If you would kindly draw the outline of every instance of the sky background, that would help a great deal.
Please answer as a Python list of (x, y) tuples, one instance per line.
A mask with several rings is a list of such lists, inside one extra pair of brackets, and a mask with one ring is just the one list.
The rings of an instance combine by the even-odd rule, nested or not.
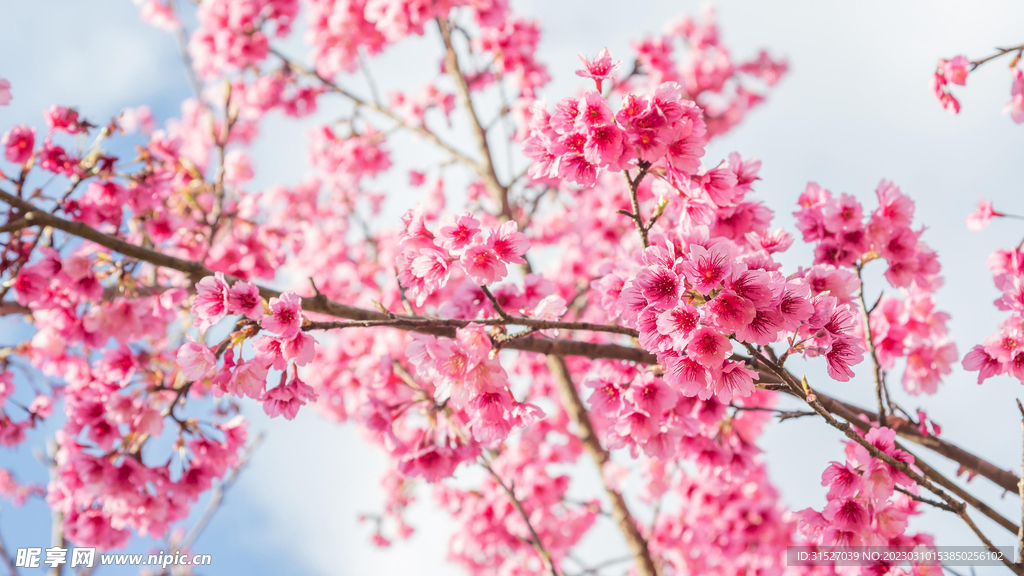
[[(874, 206), (874, 190), (881, 179), (892, 179), (917, 202), (917, 222), (928, 225), (923, 239), (939, 252), (947, 282), (937, 295), (938, 306), (952, 314), (950, 325), (961, 354), (993, 332), (1002, 315), (990, 304), (998, 296), (984, 263), (991, 250), (1018, 244), (1024, 232), (1018, 221), (998, 221), (982, 234), (968, 233), (962, 221), (982, 193), (1004, 212), (1024, 214), (1021, 180), (1022, 129), (1000, 113), (1009, 96), (1010, 79), (1003, 60), (985, 66), (954, 91), (964, 107), (957, 118), (940, 109), (928, 86), (938, 57), (988, 55), (994, 46), (1024, 42), (1024, 4), (1012, 2), (935, 2), (721, 2), (715, 4), (724, 41), (736, 59), (752, 56), (760, 46), (788, 59), (791, 71), (739, 128), (712, 143), (704, 160), (713, 164), (734, 150), (764, 161), (755, 194), (776, 211), (776, 224), (792, 229), (795, 200), (810, 180), (835, 192), (847, 192)], [(417, 533), (409, 540), (382, 551), (368, 545), (369, 527), (356, 522), (357, 514), (379, 510), (382, 500), (377, 484), (385, 457), (365, 444), (353, 427), (326, 422), (307, 409), (294, 421), (270, 421), (250, 405), (251, 430), (266, 432), (265, 441), (194, 549), (214, 556), (213, 574), (459, 574), (459, 569), (443, 563), (450, 523), (431, 506), (426, 490), (408, 516)], [(0, 128), (24, 122), (42, 127), (41, 109), (52, 103), (77, 106), (88, 118), (103, 119), (126, 107), (149, 104), (161, 122), (174, 115), (189, 92), (171, 36), (141, 24), (130, 1), (37, 0), (33, 2), (0, 1), (0, 77), (11, 80), (15, 101), (0, 111)], [(545, 90), (549, 103), (578, 90), (576, 51), (593, 54), (605, 46), (627, 59), (629, 41), (655, 31), (684, 13), (697, 14), (702, 4), (682, 1), (529, 0), (512, 3), (518, 13), (541, 18), (544, 28), (539, 54), (555, 79)], [(1008, 469), (1020, 468), (1019, 382), (1002, 376), (977, 387), (973, 376), (957, 368), (934, 397), (912, 398), (899, 390), (898, 374), (892, 378), (895, 400), (907, 409), (922, 407), (942, 426), (944, 437)], [(804, 418), (771, 425), (761, 439), (772, 477), (790, 509), (824, 506), (820, 475), (829, 460), (842, 459), (841, 436), (816, 419)], [(251, 189), (275, 183), (295, 184), (308, 171), (303, 144), (305, 131), (332, 111), (325, 105), (322, 115), (297, 123), (271, 116), (252, 152), (257, 175)], [(417, 85), (436, 71), (439, 39), (431, 33), (391, 49), (370, 64), (382, 91)], [(37, 501), (18, 509), (2, 506), (0, 529), (9, 547), (48, 546), (50, 525), (44, 505)], [(930, 510), (912, 520), (911, 528), (933, 533), (941, 545), (976, 545), (976, 538), (952, 514)], [(851, 383), (828, 383), (819, 365), (807, 365), (808, 378), (826, 393), (872, 407), (873, 393), (866, 363)], [(0, 466), (20, 471), (22, 480), (45, 481), (45, 472), (27, 450), (1, 450)], [(980, 478), (969, 489), (1011, 518), (1019, 517), (1019, 501)], [(614, 530), (601, 530), (585, 543), (582, 551), (594, 563), (613, 556), (623, 545)], [(379, 181), (380, 188), (398, 195), (389, 209), (401, 212), (418, 200), (399, 175)], [(998, 545), (1014, 544), (1014, 537), (975, 513), (976, 520)], [(20, 341), (25, 333), (10, 320), (0, 320), (0, 345)], [(810, 248), (798, 244), (782, 258), (789, 271), (808, 260)], [(943, 472), (954, 474), (955, 467), (920, 448), (916, 452)], [(394, 156), (414, 150), (412, 142), (395, 142)], [(136, 540), (130, 549), (143, 551), (160, 545)], [(306, 54), (300, 43), (283, 44), (292, 55)], [(869, 275), (868, 294), (877, 294), (880, 284)], [(350, 78), (349, 85), (362, 90), (361, 78)]]

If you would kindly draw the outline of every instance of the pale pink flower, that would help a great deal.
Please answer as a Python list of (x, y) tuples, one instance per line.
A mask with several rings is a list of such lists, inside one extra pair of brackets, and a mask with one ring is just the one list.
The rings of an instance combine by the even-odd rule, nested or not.
[(602, 92), (602, 80), (611, 79), (613, 75), (621, 65), (621, 61), (617, 61), (613, 63), (611, 53), (607, 48), (603, 48), (592, 60), (588, 60), (582, 52), (577, 54), (583, 64), (583, 69), (576, 70), (576, 76), (591, 78), (595, 80), (597, 92)]
[(11, 86), (10, 82), (6, 79), (0, 78), (0, 106), (4, 106), (9, 105), (12, 99)]
[(986, 228), (993, 217), (1003, 215), (993, 210), (992, 202), (981, 197), (976, 210), (965, 218), (965, 221), (968, 229), (974, 232), (978, 232)]
[(226, 387), (226, 391), (239, 397), (246, 396), (255, 399), (260, 399), (263, 394), (269, 369), (260, 362), (254, 361), (249, 361), (237, 365), (232, 372)]
[(429, 248), (420, 249), (419, 255), (411, 261), (410, 271), (416, 278), (421, 279), (421, 297), (417, 298), (417, 305), (422, 305), (422, 301), (428, 295), (442, 288), (447, 284), (451, 271), (448, 255), (441, 251)]
[(253, 178), (253, 170), (251, 162), (246, 151), (242, 149), (235, 148), (226, 153), (224, 159), (224, 178), (227, 183), (235, 186), (239, 186), (249, 181)]
[(178, 351), (176, 357), (176, 362), (182, 369), (182, 373), (188, 381), (197, 381), (203, 379), (215, 366), (217, 362), (216, 356), (210, 347), (197, 343), (190, 338)]
[(126, 134), (131, 134), (136, 132), (140, 132), (145, 135), (149, 135), (155, 129), (155, 121), (150, 107), (145, 105), (134, 108), (127, 108), (123, 110), (119, 119), (118, 124)]
[(500, 280), (506, 275), (507, 271), (505, 264), (500, 260), (495, 252), (489, 246), (481, 244), (475, 244), (466, 249), (460, 259), (460, 264), (470, 278), (479, 285), (488, 285)]
[(306, 332), (298, 331), (294, 337), (283, 342), (281, 346), (282, 355), (287, 360), (291, 360), (298, 366), (303, 366), (312, 361), (315, 355), (315, 339)]
[(1004, 114), (1009, 114), (1015, 123), (1024, 123), (1024, 70), (1014, 67), (1012, 71), (1011, 99), (1004, 109)]
[(531, 316), (538, 319), (555, 321), (562, 317), (567, 312), (567, 305), (565, 300), (561, 297), (557, 295), (549, 295), (542, 299), (535, 307)]

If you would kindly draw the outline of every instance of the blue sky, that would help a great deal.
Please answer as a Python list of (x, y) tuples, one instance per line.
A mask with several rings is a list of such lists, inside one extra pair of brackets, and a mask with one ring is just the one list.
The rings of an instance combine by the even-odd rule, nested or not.
[[(717, 2), (724, 41), (740, 59), (763, 47), (789, 59), (791, 72), (740, 128), (711, 144), (706, 160), (715, 161), (735, 150), (764, 161), (756, 193), (776, 211), (777, 223), (792, 229), (792, 208), (808, 180), (871, 203), (879, 180), (892, 179), (917, 201), (918, 220), (929, 227), (923, 238), (938, 251), (948, 283), (938, 292), (938, 305), (952, 314), (950, 326), (962, 354), (993, 331), (1002, 317), (990, 303), (997, 295), (983, 261), (993, 249), (1019, 243), (1024, 228), (1014, 221), (998, 221), (980, 235), (967, 232), (962, 221), (982, 192), (1006, 212), (1022, 213), (1022, 129), (999, 113), (1009, 96), (1009, 75), (1001, 62), (981, 68), (957, 93), (964, 111), (956, 118), (941, 110), (928, 88), (929, 77), (938, 56), (987, 54), (993, 46), (1021, 43), (1024, 5), (1012, 2), (926, 2)], [(352, 427), (334, 425), (306, 411), (295, 421), (268, 421), (257, 408), (248, 412), (267, 439), (194, 549), (214, 556), (213, 574), (240, 574), (287, 571), (292, 574), (451, 574), (459, 571), (443, 563), (449, 523), (431, 507), (426, 490), (409, 518), (418, 534), (384, 552), (368, 545), (368, 528), (357, 523), (356, 516), (381, 506), (377, 483), (385, 458), (365, 445)], [(42, 124), (41, 109), (52, 103), (76, 105), (90, 118), (106, 118), (125, 107), (148, 103), (161, 121), (177, 113), (179, 101), (190, 94), (171, 37), (141, 24), (129, 0), (5, 2), (0, 36), (0, 76), (11, 80), (15, 100), (0, 112), (0, 125)], [(700, 10), (696, 1), (529, 1), (514, 3), (517, 11), (542, 18), (545, 30), (539, 53), (556, 79), (547, 89), (549, 103), (576, 90), (576, 51), (594, 54), (604, 46), (625, 57), (629, 40), (657, 30), (671, 18)], [(1020, 467), (1019, 383), (1004, 376), (977, 387), (972, 376), (956, 369), (933, 398), (910, 398), (899, 390), (893, 395), (903, 407), (924, 407), (951, 440), (1008, 469)], [(843, 458), (840, 437), (821, 423), (805, 417), (770, 427), (762, 440), (772, 476), (791, 509), (824, 505), (820, 474), (829, 460)], [(271, 117), (253, 151), (258, 186), (299, 181), (305, 172), (304, 131), (331, 112), (328, 105), (320, 116), (297, 125)], [(430, 34), (394, 48), (370, 65), (384, 92), (430, 76), (439, 40)], [(39, 501), (19, 509), (3, 506), (0, 529), (10, 547), (47, 545), (49, 516)], [(975, 545), (975, 537), (951, 514), (930, 510), (911, 525), (934, 534), (943, 545)], [(826, 383), (823, 368), (810, 363), (807, 376), (830, 394), (869, 406), (874, 402), (866, 366), (849, 384)], [(26, 451), (0, 451), (0, 466), (22, 471), (22, 479), (45, 480), (45, 473)], [(1012, 519), (1019, 515), (1019, 503), (979, 478), (970, 489)], [(584, 543), (584, 555), (600, 561), (622, 546), (614, 530), (601, 529)], [(392, 207), (397, 212), (414, 203), (401, 175), (380, 180), (380, 188), (400, 194)], [(1001, 545), (1013, 544), (1013, 537), (980, 517), (977, 522)], [(789, 269), (807, 261), (809, 248), (797, 246), (783, 258)], [(0, 345), (24, 333), (0, 320)], [(956, 469), (921, 449), (918, 454), (950, 475)], [(395, 155), (412, 150), (413, 142), (397, 141)], [(291, 54), (305, 53), (299, 44), (288, 44)], [(137, 542), (133, 549), (147, 550), (153, 543)], [(351, 85), (362, 90), (361, 78), (351, 78)], [(591, 482), (584, 478), (578, 489), (588, 491)]]

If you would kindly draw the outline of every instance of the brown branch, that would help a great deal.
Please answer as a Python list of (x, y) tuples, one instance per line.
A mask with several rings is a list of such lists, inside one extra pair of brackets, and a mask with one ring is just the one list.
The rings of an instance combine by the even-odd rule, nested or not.
[[(547, 362), (549, 369), (553, 375), (567, 413), (579, 429), (579, 437), (597, 466), (602, 478), (604, 465), (610, 461), (610, 455), (601, 445), (587, 411), (580, 397), (563, 358), (557, 355), (548, 355)], [(658, 576), (657, 567), (648, 547), (646, 540), (640, 532), (638, 524), (630, 512), (621, 493), (613, 489), (605, 481), (605, 488), (612, 505), (612, 515), (626, 539), (629, 548), (641, 576)]]
[(0, 226), (0, 233), (16, 232), (32, 225), (32, 224), (27, 218), (19, 218)]
[(530, 543), (541, 559), (542, 563), (552, 576), (560, 576), (553, 562), (550, 554), (543, 544), (538, 534), (532, 524), (528, 514), (520, 501), (515, 495), (511, 487), (507, 486), (489, 464), (481, 458), (481, 465), (487, 470), (506, 493), (523, 519), (531, 535)]
[[(978, 537), (987, 548), (994, 553), (998, 551), (985, 534), (980, 530), (967, 513), (967, 504), (958, 500), (936, 485), (929, 476), (937, 473), (915, 457), (915, 465), (925, 473), (919, 473), (905, 463), (893, 458), (876, 447), (855, 431), (850, 421), (839, 421), (818, 402), (816, 393), (807, 385), (806, 378), (801, 382), (797, 382), (794, 377), (778, 367), (758, 352), (753, 347), (748, 345), (748, 350), (778, 376), (786, 381), (795, 394), (802, 398), (831, 426), (842, 432), (848, 438), (865, 448), (872, 457), (883, 461), (900, 471), (947, 503)], [(1003, 563), (1017, 574), (1024, 574), (1024, 570), (1007, 559), (1002, 558)], [(994, 520), (1001, 518), (997, 513)], [(938, 474), (938, 478), (945, 478)], [(1016, 525), (1010, 524), (1016, 529)]]
[(329, 79), (289, 58), (274, 48), (270, 48), (270, 52), (280, 59), (290, 68), (302, 74), (318, 80), (331, 91), (341, 95), (350, 100), (358, 106), (370, 109), (385, 116), (403, 128), (420, 134), (450, 154), (458, 161), (474, 168), (478, 166), (477, 162), (441, 139), (435, 134), (424, 126), (410, 124), (397, 114), (386, 108), (357, 96)]
[(981, 65), (989, 61), (1015, 51), (1019, 52), (1024, 50), (1024, 44), (1004, 49), (1000, 48), (997, 48), (997, 52), (993, 54), (978, 60), (970, 62), (972, 71)]
[(499, 207), (499, 220), (504, 221), (512, 219), (512, 214), (508, 199), (508, 189), (500, 183), (496, 174), (487, 136), (487, 132), (480, 120), (473, 105), (469, 84), (460, 67), (458, 55), (452, 43), (448, 20), (443, 17), (438, 17), (437, 21), (438, 27), (446, 48), (446, 72), (454, 79), (462, 106), (466, 109), (481, 157), (476, 169), (483, 180), (484, 184)]
[(878, 421), (880, 426), (887, 427), (887, 420), (885, 412), (885, 403), (883, 397), (885, 385), (885, 375), (878, 360), (872, 330), (870, 324), (870, 315), (865, 298), (862, 271), (863, 265), (858, 262), (856, 269), (860, 285), (858, 292), (866, 343), (868, 347), (869, 355), (872, 362), (878, 409)]
[(12, 301), (0, 301), (0, 316), (3, 316), (19, 314), (26, 315), (31, 314), (31, 310), (27, 307)]
[[(38, 209), (32, 204), (0, 190), (0, 200), (21, 209), (27, 218), (42, 225), (49, 226), (88, 240), (124, 255), (159, 266), (180, 271), (194, 279), (212, 275), (213, 271), (199, 263), (181, 259), (129, 243), (98, 231), (80, 222), (71, 222)], [(658, 362), (653, 355), (639, 348), (619, 345), (537, 337), (510, 340), (504, 347), (511, 349), (558, 356), (577, 356), (623, 360), (652, 365)], [(923, 436), (911, 426), (896, 426), (895, 431), (902, 437), (926, 447), (989, 479), (1008, 490), (1017, 491), (1019, 478), (1011, 472), (1000, 469), (994, 465), (954, 445), (933, 436)], [(353, 320), (394, 322), (397, 317), (380, 312), (363, 309), (334, 302), (321, 295), (313, 298), (304, 298), (302, 303), (304, 311)], [(865, 425), (856, 415), (863, 414), (873, 420), (876, 416), (870, 412), (817, 393), (818, 401), (828, 412), (837, 414), (858, 426)], [(405, 328), (419, 332), (449, 337), (454, 337), (455, 327), (418, 326)], [(760, 382), (784, 382), (783, 378), (759, 368), (764, 368), (759, 360), (748, 360), (761, 374)], [(265, 298), (277, 297), (281, 293), (261, 286), (260, 293)], [(984, 504), (964, 498), (974, 506), (985, 513)]]
[[(93, 242), (126, 256), (185, 273), (190, 279), (197, 280), (215, 273), (200, 263), (182, 259), (124, 241), (96, 230), (81, 222), (72, 222), (38, 209), (32, 204), (0, 190), (0, 200), (23, 210), (26, 218), (43, 225), (52, 227)], [(620, 345), (538, 337), (516, 339), (506, 344), (507, 348), (544, 354), (625, 360), (646, 364), (656, 364), (656, 357), (642, 349)], [(351, 306), (332, 301), (321, 295), (302, 299), (303, 311), (359, 321), (393, 321), (400, 318), (390, 314)], [(412, 331), (454, 338), (455, 327), (422, 326), (404, 328)], [(282, 292), (259, 286), (261, 296), (267, 299), (280, 296)], [(228, 276), (229, 281), (238, 280)]]
[(311, 322), (303, 326), (303, 330), (324, 330), (381, 326), (405, 328), (411, 330), (433, 328), (459, 328), (473, 324), (489, 326), (525, 326), (540, 330), (556, 329), (589, 331), (619, 334), (637, 337), (638, 333), (634, 330), (624, 326), (599, 324), (584, 322), (571, 322), (551, 321), (515, 316), (504, 318), (478, 319), (439, 319), (410, 316), (398, 316), (379, 320), (355, 321), (339, 321)]

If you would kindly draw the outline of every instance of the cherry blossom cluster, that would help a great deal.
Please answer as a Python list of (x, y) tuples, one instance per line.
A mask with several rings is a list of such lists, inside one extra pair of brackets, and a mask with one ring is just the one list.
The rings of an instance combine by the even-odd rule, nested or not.
[[(218, 369), (216, 350), (191, 340), (179, 349), (176, 358), (184, 377), (191, 381), (200, 381), (212, 374), (210, 382), (214, 396), (225, 394), (252, 398), (261, 402), (264, 410), (270, 417), (283, 416), (289, 420), (293, 419), (302, 405), (317, 398), (315, 392), (298, 377), (298, 368), (311, 362), (315, 355), (315, 339), (302, 329), (303, 317), (300, 298), (295, 293), (287, 292), (278, 297), (272, 297), (265, 307), (257, 287), (249, 282), (237, 281), (229, 287), (222, 274), (218, 273), (203, 279), (196, 284), (196, 294), (191, 308), (200, 330), (204, 331), (228, 316), (240, 316), (257, 324), (260, 329), (274, 334), (261, 334), (250, 342), (256, 355), (250, 360), (235, 359), (234, 344), (226, 348), (223, 365)], [(270, 369), (281, 371), (280, 385), (268, 390), (265, 385)]]
[[(530, 136), (524, 144), (524, 152), (532, 161), (529, 174), (535, 179), (550, 178), (567, 179), (583, 186), (593, 186), (600, 170), (618, 172), (642, 166), (645, 170), (663, 168), (674, 180), (687, 179), (696, 172), (707, 141), (706, 128), (699, 108), (690, 100), (683, 98), (682, 88), (676, 83), (664, 83), (651, 95), (625, 94), (619, 111), (614, 114), (603, 96), (596, 90), (589, 90), (580, 98), (567, 98), (560, 100), (553, 115), (539, 104), (535, 105), (530, 123)], [(599, 85), (617, 67), (599, 61), (587, 63), (585, 71)]]
[[(766, 51), (760, 51), (756, 58), (739, 62), (734, 60), (728, 48), (722, 41), (722, 36), (715, 20), (714, 10), (706, 7), (699, 21), (686, 15), (667, 25), (661, 36), (648, 36), (631, 44), (640, 67), (648, 76), (653, 86), (666, 82), (678, 82), (683, 88), (685, 94), (703, 109), (709, 137), (723, 134), (739, 123), (750, 110), (764, 102), (763, 87), (773, 87), (788, 70), (786, 61), (772, 58)], [(618, 88), (623, 91), (638, 83), (643, 83), (643, 78), (629, 77)], [(687, 50), (677, 62), (676, 45), (680, 40)]]
[(933, 75), (931, 85), (937, 99), (944, 108), (953, 114), (958, 114), (960, 110), (960, 102), (952, 94), (949, 89), (950, 85), (964, 86), (969, 74), (982, 64), (1006, 54), (1016, 53), (1009, 66), (1011, 78), (1010, 100), (1003, 109), (1003, 113), (1009, 115), (1016, 124), (1024, 123), (1024, 71), (1018, 65), (1024, 47), (1020, 46), (1009, 49), (1001, 49), (995, 54), (977, 61), (970, 61), (965, 55), (959, 55), (949, 60), (940, 59)]
[(960, 103), (949, 91), (949, 84), (964, 86), (969, 72), (970, 63), (966, 56), (960, 55), (948, 60), (940, 60), (932, 79), (932, 87), (936, 97), (944, 108), (954, 114), (960, 113)]
[[(898, 468), (873, 456), (861, 444), (847, 441), (845, 462), (831, 462), (822, 475), (821, 485), (828, 487), (827, 504), (820, 512), (809, 508), (798, 513), (800, 531), (810, 543), (825, 546), (855, 546), (930, 547), (934, 545), (932, 537), (925, 534), (907, 534), (909, 517), (920, 514), (919, 503), (911, 498), (910, 494), (916, 495), (918, 488), (916, 483)], [(909, 465), (913, 465), (913, 457), (895, 446), (895, 433), (892, 429), (875, 427), (862, 436), (874, 447), (894, 460)], [(913, 564), (911, 573), (918, 574), (941, 573), (941, 567)], [(894, 568), (880, 560), (879, 564), (862, 568), (873, 573), (882, 573)]]
[(967, 371), (978, 372), (978, 384), (994, 376), (1006, 374), (1016, 378), (1024, 384), (1024, 357), (1021, 353), (1024, 340), (1021, 330), (1024, 319), (1024, 253), (1017, 249), (1005, 249), (994, 252), (987, 261), (988, 266), (993, 272), (994, 282), (1001, 295), (994, 303), (999, 310), (1010, 312), (1010, 316), (1000, 324), (998, 332), (990, 336), (981, 344), (975, 345), (963, 358), (963, 366)]
[[(912, 394), (934, 394), (942, 377), (951, 372), (951, 367), (958, 357), (955, 345), (949, 341), (946, 325), (949, 315), (936, 310), (932, 294), (943, 283), (939, 273), (941, 268), (935, 252), (920, 239), (923, 229), (913, 230), (914, 203), (891, 182), (882, 181), (876, 190), (878, 207), (867, 215), (862, 204), (854, 196), (844, 193), (837, 197), (814, 183), (809, 184), (799, 200), (800, 208), (795, 215), (804, 240), (815, 244), (815, 263), (847, 271), (855, 269), (859, 275), (866, 264), (880, 257), (886, 261), (885, 280), (902, 294), (902, 299), (884, 295), (873, 306), (862, 298), (864, 307), (870, 306), (870, 324), (877, 358), (884, 370), (892, 369), (897, 358), (907, 358), (902, 381), (905, 389)], [(848, 272), (853, 287), (860, 289), (857, 277)]]
[[(448, 557), (471, 574), (568, 573), (578, 545), (611, 518), (630, 543), (639, 573), (646, 562), (666, 574), (783, 572), (786, 546), (836, 540), (905, 542), (905, 518), (916, 509), (893, 490), (917, 488), (852, 444), (845, 467), (833, 464), (826, 512), (801, 514), (805, 536), (778, 498), (757, 443), (773, 415), (783, 415), (777, 385), (767, 383), (763, 358), (822, 357), (831, 379), (846, 383), (867, 356), (888, 370), (905, 357), (904, 386), (913, 393), (933, 393), (957, 356), (933, 297), (940, 284), (938, 260), (912, 227), (913, 203), (889, 182), (878, 189), (879, 207), (868, 216), (857, 199), (809, 186), (800, 199), (797, 228), (815, 249), (813, 261), (789, 271), (775, 258), (795, 242), (753, 190), (762, 163), (739, 154), (704, 161), (708, 141), (734, 127), (787, 70), (764, 51), (745, 61), (733, 60), (710, 13), (634, 43), (636, 62), (628, 71), (604, 49), (575, 72), (595, 84), (547, 109), (538, 99), (551, 76), (537, 57), (541, 24), (513, 13), (505, 0), (200, 0), (194, 7), (160, 0), (140, 0), (141, 18), (158, 29), (186, 34), (198, 86), (171, 119), (140, 105), (96, 124), (71, 106), (49, 106), (38, 126), (13, 126), (3, 134), (0, 313), (23, 318), (33, 334), (0, 355), (0, 446), (27, 449), (28, 431), (57, 418), (52, 481), (45, 491), (0, 469), (0, 496), (18, 502), (39, 494), (63, 516), (67, 541), (105, 549), (125, 546), (135, 536), (163, 538), (185, 524), (201, 495), (243, 464), (250, 430), (238, 411), (256, 403), (278, 423), (311, 413), (353, 426), (388, 458), (382, 511), (364, 515), (379, 546), (414, 533), (405, 515), (429, 483), (432, 497), (455, 521)], [(270, 114), (301, 119), (320, 109), (339, 113), (305, 133), (310, 173), (285, 185), (262, 185), (254, 146)], [(416, 86), (377, 95), (368, 60), (411, 35), (438, 42), (424, 69), (437, 74)], [(872, 307), (862, 296), (861, 269), (884, 258), (891, 290)], [(866, 436), (883, 452), (908, 463), (884, 427)], [(1016, 254), (1001, 265), (1009, 309), (1019, 268)], [(411, 135), (441, 154), (406, 154), (394, 134)], [(577, 483), (577, 469), (597, 463), (601, 492)], [(298, 35), (310, 49), (308, 65), (284, 49)], [(918, 431), (934, 437), (940, 428), (919, 412)], [(369, 96), (350, 86), (356, 70), (365, 73)], [(468, 118), (477, 147), (459, 139)], [(509, 147), (509, 166), (495, 161), (498, 147)], [(0, 106), (10, 100), (9, 84), (0, 79)], [(659, 511), (645, 523), (637, 505)]]
[(398, 280), (418, 306), (422, 306), (427, 297), (446, 286), (453, 272), (481, 286), (487, 286), (504, 279), (508, 273), (507, 264), (525, 264), (523, 256), (530, 247), (530, 242), (514, 221), (508, 221), (483, 233), (481, 222), (470, 213), (443, 215), (432, 233), (427, 227), (422, 212), (410, 212), (405, 216), (406, 228), (400, 243), (401, 250), (397, 260)]

